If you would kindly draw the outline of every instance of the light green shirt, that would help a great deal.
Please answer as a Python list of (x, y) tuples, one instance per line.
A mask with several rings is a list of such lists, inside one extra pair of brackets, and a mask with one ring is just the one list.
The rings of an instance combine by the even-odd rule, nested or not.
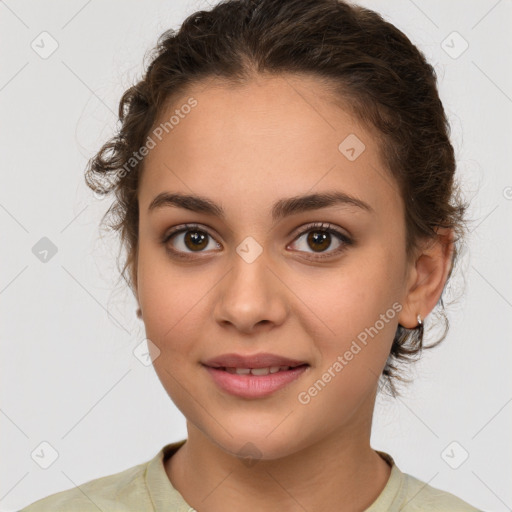
[[(164, 461), (174, 453), (184, 444), (186, 439), (164, 446), (153, 459), (114, 474), (89, 481), (77, 487), (59, 492), (41, 499), (24, 508), (19, 512), (196, 512), (172, 485), (165, 470)], [(380, 451), (376, 452), (391, 464), (392, 468), (388, 482), (379, 496), (365, 512), (479, 512), (478, 510), (450, 493), (434, 488), (410, 475), (401, 472), (390, 455)]]

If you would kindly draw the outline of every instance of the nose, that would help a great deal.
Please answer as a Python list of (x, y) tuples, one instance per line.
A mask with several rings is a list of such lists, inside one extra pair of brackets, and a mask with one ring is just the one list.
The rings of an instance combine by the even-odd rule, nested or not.
[(221, 282), (218, 288), (215, 309), (215, 320), (224, 327), (230, 327), (246, 334), (250, 334), (262, 330), (269, 330), (283, 323), (288, 313), (288, 305), (285, 286), (278, 276), (278, 272), (270, 267), (268, 259), (262, 254), (255, 261), (247, 262), (237, 254), (233, 257), (233, 265), (231, 270)]

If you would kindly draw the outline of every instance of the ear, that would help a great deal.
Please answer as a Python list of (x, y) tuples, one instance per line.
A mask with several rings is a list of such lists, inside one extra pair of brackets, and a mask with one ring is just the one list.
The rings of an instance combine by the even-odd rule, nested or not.
[(431, 238), (422, 242), (410, 264), (406, 293), (402, 303), (403, 307), (398, 318), (399, 324), (406, 328), (411, 329), (415, 328), (418, 324), (417, 316), (420, 315), (422, 320), (433, 310), (441, 296), (452, 267), (454, 247), (454, 234), (452, 229), (444, 228), (438, 228), (436, 238)]
[(140, 307), (140, 303), (138, 295), (138, 285), (137, 278), (138, 280), (137, 265), (137, 255), (131, 259), (128, 265), (128, 270), (131, 282), (131, 288), (137, 302), (138, 306), (136, 312), (137, 317), (140, 319), (142, 318), (142, 312)]

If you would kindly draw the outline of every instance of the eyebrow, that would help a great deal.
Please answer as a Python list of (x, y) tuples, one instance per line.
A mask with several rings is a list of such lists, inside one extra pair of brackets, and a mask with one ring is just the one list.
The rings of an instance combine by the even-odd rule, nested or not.
[[(359, 199), (342, 192), (334, 192), (318, 193), (281, 199), (274, 203), (272, 210), (272, 219), (274, 222), (280, 219), (302, 212), (324, 208), (337, 205), (340, 206), (354, 206), (370, 213), (374, 213), (373, 207)], [(148, 208), (148, 213), (165, 207), (177, 207), (204, 214), (216, 216), (225, 220), (225, 213), (222, 207), (205, 197), (176, 193), (162, 192), (155, 197), (151, 202)]]

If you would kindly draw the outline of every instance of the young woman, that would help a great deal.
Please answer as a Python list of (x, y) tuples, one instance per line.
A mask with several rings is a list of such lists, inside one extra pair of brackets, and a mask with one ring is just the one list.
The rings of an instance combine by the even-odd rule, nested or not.
[(370, 10), (333, 0), (229, 0), (187, 17), (180, 30), (163, 33), (144, 78), (124, 93), (120, 106), (120, 130), (90, 162), (86, 181), (97, 193), (116, 193), (112, 210), (127, 256), (123, 271), (139, 303), (153, 365), (166, 391), (187, 420), (188, 439), (166, 445), (152, 460), (45, 498), (25, 508), (24, 512), (49, 511), (303, 511), (476, 511), (472, 506), (399, 470), (391, 455), (370, 447), (372, 417), (379, 383), (387, 383), (393, 394), (400, 375), (398, 362), (414, 358), (423, 348), (424, 325), (434, 308), (442, 308), (442, 294), (453, 267), (463, 230), (465, 205), (459, 202), (454, 182), (455, 163), (448, 125), (438, 94), (434, 69), (404, 34)]

